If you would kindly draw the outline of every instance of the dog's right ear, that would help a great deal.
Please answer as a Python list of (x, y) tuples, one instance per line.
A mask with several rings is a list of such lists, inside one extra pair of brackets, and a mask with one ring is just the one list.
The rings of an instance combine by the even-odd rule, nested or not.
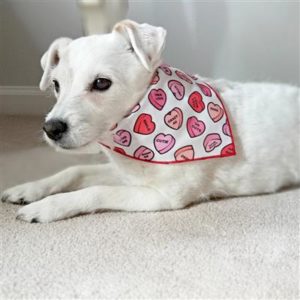
[(50, 46), (49, 49), (45, 52), (40, 61), (42, 69), (44, 70), (39, 86), (42, 91), (46, 90), (49, 86), (51, 84), (50, 79), (50, 73), (53, 68), (59, 63), (61, 50), (67, 46), (72, 40), (69, 38), (58, 38), (60, 39), (56, 39)]
[(158, 27), (147, 24), (139, 24), (131, 20), (124, 20), (114, 25), (113, 31), (117, 32), (123, 36), (128, 42), (129, 46), (135, 53), (144, 67), (150, 72), (153, 68), (156, 68), (160, 61), (161, 55), (164, 48), (166, 36), (166, 31), (163, 27)]

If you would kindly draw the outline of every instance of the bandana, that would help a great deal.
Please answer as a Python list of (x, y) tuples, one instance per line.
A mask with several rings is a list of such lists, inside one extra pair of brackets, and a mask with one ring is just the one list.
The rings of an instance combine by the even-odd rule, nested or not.
[(130, 158), (153, 163), (163, 163), (168, 164), (222, 157), (232, 156), (236, 154), (230, 123), (220, 96), (209, 84), (202, 82), (195, 76), (188, 75), (177, 69), (164, 64), (157, 69), (147, 91), (141, 100), (128, 115), (118, 122), (111, 132), (112, 136), (110, 144), (102, 144), (110, 149)]

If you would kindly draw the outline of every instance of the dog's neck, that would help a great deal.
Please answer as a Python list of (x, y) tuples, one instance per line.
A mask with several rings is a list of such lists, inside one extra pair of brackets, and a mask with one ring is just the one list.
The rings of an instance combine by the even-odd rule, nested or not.
[(120, 154), (135, 159), (155, 163), (173, 163), (235, 155), (235, 149), (229, 121), (223, 104), (217, 91), (197, 77), (188, 75), (176, 68), (165, 65), (161, 65), (154, 74), (146, 91), (139, 95), (139, 99), (125, 116), (121, 117), (102, 140), (100, 144)]

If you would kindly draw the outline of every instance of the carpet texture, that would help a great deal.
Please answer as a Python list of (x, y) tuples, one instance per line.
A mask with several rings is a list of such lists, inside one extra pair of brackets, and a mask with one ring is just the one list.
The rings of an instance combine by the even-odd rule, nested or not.
[[(215, 299), (226, 298), (256, 299), (261, 298), (269, 299), (273, 298), (290, 299), (299, 298), (299, 189), (291, 189), (272, 195), (236, 198), (204, 203), (183, 210), (152, 213), (109, 212), (98, 214), (82, 216), (49, 224), (28, 224), (14, 219), (19, 206), (0, 203), (1, 252), (0, 257), (0, 299), (33, 298), (37, 299), (64, 298), (207, 298)], [(79, 162), (91, 163), (104, 160), (102, 156), (71, 156), (56, 153), (40, 141), (40, 130), (41, 118), (0, 117), (0, 190), (16, 184), (42, 177)]]

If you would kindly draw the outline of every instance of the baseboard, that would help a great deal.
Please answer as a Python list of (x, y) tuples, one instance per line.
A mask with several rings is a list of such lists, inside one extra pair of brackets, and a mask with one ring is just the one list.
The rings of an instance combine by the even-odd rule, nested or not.
[(48, 112), (53, 105), (55, 100), (49, 92), (44, 92), (40, 91), (38, 87), (32, 86), (0, 86), (0, 114), (13, 115), (42, 115)]

